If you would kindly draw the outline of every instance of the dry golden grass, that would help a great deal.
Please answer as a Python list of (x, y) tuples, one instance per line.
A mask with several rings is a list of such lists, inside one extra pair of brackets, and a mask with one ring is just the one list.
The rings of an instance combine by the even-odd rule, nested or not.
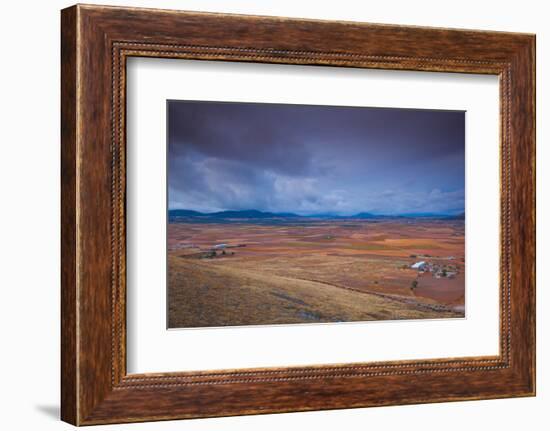
[[(169, 298), (169, 327), (192, 327), (237, 325), (307, 323), (432, 318), (435, 312), (430, 309), (424, 309), (413, 301), (409, 303), (312, 281), (255, 272), (215, 265), (212, 261), (207, 263), (173, 257), (169, 260), (171, 268)], [(437, 317), (457, 317), (458, 313), (443, 311), (437, 313)]]
[[(217, 224), (177, 223), (169, 225), (169, 327), (190, 327), (302, 323), (458, 317), (464, 317), (464, 224), (460, 222), (426, 222), (410, 224), (399, 222), (329, 222), (321, 221), (301, 225)], [(451, 255), (456, 258), (452, 262), (461, 267), (459, 276), (454, 279), (436, 280), (428, 274), (422, 277), (406, 266), (418, 259), (410, 255), (431, 255), (431, 261), (445, 260)], [(198, 251), (207, 250), (217, 243), (246, 244), (244, 248), (229, 249), (227, 255), (209, 259), (195, 258)], [(416, 279), (419, 286), (413, 291), (410, 284)]]

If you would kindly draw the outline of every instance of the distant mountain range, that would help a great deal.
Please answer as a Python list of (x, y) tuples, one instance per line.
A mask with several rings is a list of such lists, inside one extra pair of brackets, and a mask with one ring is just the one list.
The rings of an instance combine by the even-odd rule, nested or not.
[(345, 216), (330, 214), (299, 215), (294, 213), (285, 212), (281, 213), (266, 212), (253, 209), (247, 210), (231, 210), (209, 213), (205, 213), (192, 210), (180, 209), (169, 210), (169, 217), (170, 221), (177, 221), (183, 219), (193, 219), (209, 221), (216, 220), (245, 219), (249, 220), (276, 219), (358, 219), (362, 220), (367, 219), (391, 219), (414, 218), (424, 218), (454, 220), (465, 220), (465, 213), (454, 215), (431, 213), (411, 213), (396, 215), (385, 215), (362, 212), (349, 216)]

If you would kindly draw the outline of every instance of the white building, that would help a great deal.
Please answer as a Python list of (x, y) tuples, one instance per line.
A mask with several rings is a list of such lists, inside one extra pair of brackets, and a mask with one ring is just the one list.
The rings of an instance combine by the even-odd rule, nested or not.
[(420, 261), (415, 263), (410, 267), (413, 269), (423, 270), (426, 266), (426, 262), (424, 261)]

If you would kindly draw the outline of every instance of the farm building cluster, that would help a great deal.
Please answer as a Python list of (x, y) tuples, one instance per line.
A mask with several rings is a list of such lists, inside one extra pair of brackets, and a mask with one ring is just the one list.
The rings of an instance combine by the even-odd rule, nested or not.
[(246, 244), (240, 244), (232, 245), (224, 243), (216, 244), (210, 247), (206, 248), (202, 248), (193, 244), (181, 244), (169, 249), (173, 250), (182, 249), (186, 249), (190, 252), (180, 256), (186, 258), (207, 259), (225, 256), (232, 256), (236, 254), (232, 249), (246, 247)]
[[(459, 270), (458, 266), (454, 264), (447, 264), (437, 263), (426, 261), (419, 261), (410, 265), (410, 268), (418, 271), (419, 275), (427, 273), (431, 273), (434, 278), (454, 278), (458, 274)], [(449, 260), (453, 260), (450, 257)]]

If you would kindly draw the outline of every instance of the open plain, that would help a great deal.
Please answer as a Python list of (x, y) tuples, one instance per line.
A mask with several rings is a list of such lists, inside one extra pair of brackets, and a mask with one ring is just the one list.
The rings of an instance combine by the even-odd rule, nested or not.
[(168, 324), (170, 328), (336, 322), (464, 317), (465, 288), (464, 220), (404, 218), (384, 220), (319, 219), (303, 221), (297, 220), (241, 220), (205, 222), (171, 222), (168, 226)]

